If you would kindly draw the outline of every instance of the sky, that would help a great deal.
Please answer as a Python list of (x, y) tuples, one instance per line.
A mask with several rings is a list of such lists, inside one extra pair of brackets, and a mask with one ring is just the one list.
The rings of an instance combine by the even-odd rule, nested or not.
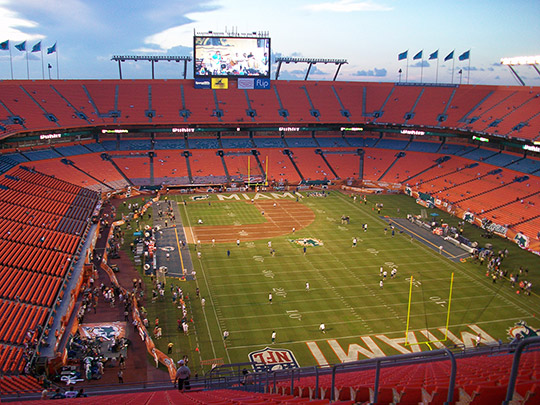
[[(267, 1), (245, 0), (0, 0), (0, 42), (9, 40), (10, 50), (0, 50), (0, 80), (11, 80), (10, 52), (15, 79), (57, 78), (64, 79), (115, 79), (119, 77), (117, 63), (110, 60), (113, 55), (168, 55), (193, 56), (193, 32), (269, 32), (273, 56), (346, 59), (348, 63), (341, 68), (338, 79), (344, 81), (454, 83), (518, 85), (507, 66), (500, 65), (500, 59), (504, 57), (540, 55), (540, 0), (271, 0)], [(124, 79), (151, 79), (150, 62), (123, 62), (122, 71)], [(155, 78), (160, 79), (175, 79), (183, 76), (183, 63), (159, 62), (155, 67)], [(282, 65), (279, 79), (304, 79), (307, 64)], [(318, 64), (311, 69), (309, 80), (332, 80), (336, 66)], [(540, 75), (530, 66), (520, 66), (515, 69), (527, 85), (540, 86)], [(43, 60), (40, 52), (28, 53), (20, 51), (13, 46), (27, 40), (27, 50), (42, 40)], [(470, 60), (459, 61), (458, 56), (470, 49)], [(398, 54), (408, 50), (408, 60), (398, 61)], [(427, 58), (439, 49), (439, 62)], [(47, 54), (47, 49), (56, 43), (57, 53)], [(424, 60), (411, 60), (422, 49)], [(454, 49), (454, 60), (442, 60)], [(271, 79), (274, 79), (277, 64), (273, 63)], [(188, 63), (188, 77), (192, 77), (193, 67)]]

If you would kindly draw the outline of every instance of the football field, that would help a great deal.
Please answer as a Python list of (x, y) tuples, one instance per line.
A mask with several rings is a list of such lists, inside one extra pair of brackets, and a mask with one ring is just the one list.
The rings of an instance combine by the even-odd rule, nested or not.
[[(412, 237), (398, 228), (392, 229), (386, 219), (421, 213), (425, 209), (405, 195), (367, 196), (367, 203), (332, 189), (328, 196), (284, 193), (212, 194), (195, 200), (187, 196), (169, 196), (177, 201), (196, 273), (196, 281), (180, 283), (189, 296), (188, 305), (194, 320), (189, 335), (185, 336), (176, 330), (177, 311), (169, 300), (149, 307), (149, 315), (158, 314), (168, 327), (164, 331), (165, 338), (155, 344), (165, 352), (168, 341), (175, 342), (173, 359), (188, 353), (193, 368), (209, 370), (210, 364), (247, 362), (251, 360), (280, 363), (280, 359), (296, 361), (300, 366), (323, 365), (457, 345), (473, 346), (479, 333), (483, 345), (509, 341), (508, 330), (521, 320), (537, 330), (540, 326), (535, 316), (540, 304), (538, 296), (518, 294), (507, 279), (494, 281), (486, 275), (486, 267), (470, 261), (453, 261), (421, 238)], [(536, 281), (532, 271), (538, 269), (538, 257), (522, 251), (512, 243), (499, 239), (490, 241), (496, 250), (507, 247), (510, 253), (503, 261), (503, 268), (515, 273), (520, 266), (532, 269), (528, 279)], [(254, 353), (267, 347), (292, 352), (281, 357)], [(464, 234), (473, 240), (481, 231), (466, 224)], [(439, 212), (438, 218), (455, 225), (460, 220)], [(375, 207), (376, 202), (384, 206), (379, 214)], [(197, 287), (201, 293), (198, 299), (194, 293)]]

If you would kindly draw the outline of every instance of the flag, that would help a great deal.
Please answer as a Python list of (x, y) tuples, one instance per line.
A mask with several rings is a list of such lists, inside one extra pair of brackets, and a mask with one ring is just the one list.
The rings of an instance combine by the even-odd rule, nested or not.
[(449, 60), (455, 59), (454, 58), (454, 51), (453, 51), (449, 53), (444, 59), (445, 62)]
[(54, 45), (48, 48), (47, 49), (47, 54), (51, 54), (56, 52), (56, 44), (57, 46), (56, 42)]
[(39, 42), (35, 44), (32, 48), (31, 52), (34, 53), (32, 52), (37, 52), (41, 51), (41, 41), (39, 41)]
[(26, 41), (23, 42), (19, 44), (15, 45), (15, 49), (16, 48), (20, 51), (25, 51), (26, 49)]
[(438, 59), (438, 50), (435, 51), (429, 55), (429, 60)]
[(420, 52), (418, 52), (415, 56), (414, 54), (413, 60), (415, 60), (422, 59), (423, 51), (422, 49)]
[(460, 55), (459, 56), (459, 61), (469, 60), (468, 59), (470, 58), (470, 50), (469, 50), (465, 52)]
[(9, 50), (9, 40), (7, 40), (5, 41), (0, 43), (0, 50)]
[(398, 55), (398, 61), (405, 59), (407, 59), (408, 55), (408, 50), (399, 54)]

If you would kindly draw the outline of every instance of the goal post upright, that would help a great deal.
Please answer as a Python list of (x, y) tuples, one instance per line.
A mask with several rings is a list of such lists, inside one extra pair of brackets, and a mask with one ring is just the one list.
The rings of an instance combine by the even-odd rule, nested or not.
[[(435, 340), (429, 340), (430, 332), (428, 335), (428, 340), (420, 342), (414, 342), (419, 345), (426, 344), (431, 349), (430, 343), (441, 342), (441, 343), (447, 341), (448, 337), (448, 330), (450, 318), (451, 304), (453, 288), (454, 278), (454, 273), (452, 272), (451, 274), (449, 296), (448, 297), (448, 308), (446, 316), (445, 333), (443, 339)], [(410, 324), (410, 319), (412, 299), (413, 276), (411, 274), (410, 281), (409, 294), (407, 316), (405, 336), (405, 341), (404, 346), (410, 346), (408, 339), (409, 328)]]

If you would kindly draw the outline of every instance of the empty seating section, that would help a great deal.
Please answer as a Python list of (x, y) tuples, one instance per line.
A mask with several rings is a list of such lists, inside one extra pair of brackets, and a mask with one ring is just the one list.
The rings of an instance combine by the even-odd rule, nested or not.
[(55, 83), (50, 86), (55, 90), (55, 92), (61, 95), (63, 99), (64, 99), (72, 105), (78, 113), (82, 114), (87, 119), (81, 119), (82, 124), (87, 121), (91, 124), (96, 125), (103, 124), (103, 119), (98, 114), (88, 95), (85, 91), (85, 85), (88, 82), (76, 80), (70, 80)]
[(30, 150), (21, 152), (24, 156), (26, 158), (30, 161), (49, 159), (52, 159), (60, 156), (55, 150), (48, 148), (40, 148), (42, 149)]
[(540, 113), (537, 113), (535, 116), (530, 118), (526, 123), (526, 125), (517, 130), (513, 131), (510, 136), (523, 139), (530, 140), (540, 140)]
[[(529, 173), (540, 172), (540, 160), (534, 159), (528, 156), (526, 159), (520, 160), (508, 165), (507, 168), (510, 169), (525, 173)], [(539, 173), (535, 173), (536, 176)]]
[(215, 93), (219, 108), (223, 113), (224, 119), (228, 122), (251, 122), (252, 120), (247, 113), (248, 107), (246, 95), (247, 90), (236, 89), (236, 86), (229, 86), (228, 91), (218, 91)]
[(300, 137), (301, 136), (296, 136), (294, 137), (287, 137), (286, 140), (288, 146), (294, 148), (305, 147), (309, 147), (313, 148), (318, 146), (315, 140), (315, 139), (310, 136), (306, 136)]
[(239, 138), (223, 138), (221, 139), (222, 145), (224, 149), (247, 149), (254, 148), (254, 144), (252, 143), (251, 139), (243, 137), (243, 138), (237, 137)]
[(191, 172), (194, 183), (198, 184), (217, 183), (223, 183), (227, 181), (224, 168), (221, 159), (217, 154), (217, 150), (191, 149), (192, 154), (189, 159), (191, 168)]
[(462, 85), (456, 91), (449, 106), (446, 111), (445, 121), (440, 124), (440, 126), (454, 128), (466, 126), (464, 119), (467, 118), (471, 118), (474, 114), (469, 115), (475, 108), (477, 106), (493, 92), (496, 90), (496, 86), (476, 86)]
[(320, 147), (327, 148), (344, 147), (348, 147), (350, 146), (346, 139), (344, 137), (340, 136), (331, 136), (333, 137), (326, 136), (320, 137), (322, 136), (317, 136), (316, 138), (318, 143)]
[(253, 140), (256, 145), (256, 147), (261, 148), (284, 148), (285, 146), (283, 139), (276, 137), (263, 137), (259, 138), (255, 137), (254, 138)]
[[(19, 376), (3, 376), (0, 380), (0, 395), (4, 395), (9, 393), (22, 392), (41, 392), (43, 388), (36, 378), (26, 375), (21, 375)], [(0, 354), (3, 350), (0, 346)]]
[[(333, 86), (345, 110), (349, 111), (350, 118), (352, 122), (365, 122), (366, 118), (363, 114), (366, 101), (364, 98), (364, 92), (365, 86), (361, 83), (351, 83), (345, 84), (337, 82), (334, 82)], [(380, 106), (384, 100), (383, 98), (379, 105)], [(343, 122), (345, 122), (346, 118), (343, 118)]]
[(302, 82), (293, 84), (284, 82), (284, 83), (275, 80), (272, 91), (276, 91), (279, 96), (283, 108), (288, 111), (287, 121), (301, 123), (314, 123), (319, 122), (316, 117), (309, 113), (312, 109), (305, 91), (305, 88)]
[(406, 179), (413, 176), (430, 167), (436, 164), (435, 161), (438, 155), (428, 154), (417, 152), (406, 151), (404, 157), (397, 159), (396, 163), (392, 167), (381, 180), (394, 183), (401, 183)]
[(32, 130), (37, 129), (50, 130), (59, 129), (58, 125), (46, 117), (46, 112), (39, 107), (20, 86), (27, 83), (26, 81), (22, 82), (16, 81), (9, 81), (9, 83), (3, 82), (1, 87), (0, 96), (0, 117), (7, 117), (11, 116), (20, 117), (23, 121), (22, 125), (16, 125), (17, 130), (26, 129)]
[(454, 88), (444, 87), (425, 87), (414, 109), (414, 116), (407, 120), (407, 124), (415, 125), (436, 126), (441, 122), (437, 119), (444, 113), (450, 99), (455, 90)]
[(119, 150), (124, 151), (134, 150), (135, 151), (144, 151), (152, 149), (151, 145), (151, 141), (148, 139), (122, 139), (119, 143)]
[[(118, 87), (117, 81), (107, 80), (96, 82), (89, 81), (83, 83), (83, 87), (87, 93), (89, 99), (97, 109), (95, 113), (96, 124), (109, 124), (117, 122), (115, 118), (109, 114), (113, 111), (116, 111), (116, 94)], [(63, 89), (59, 87), (61, 93)]]
[(287, 120), (279, 114), (280, 106), (278, 99), (273, 88), (267, 90), (247, 90), (249, 100), (251, 108), (256, 112), (255, 120), (259, 123), (264, 123), (271, 124), (282, 123), (286, 124)]
[[(195, 89), (192, 83), (186, 82), (180, 86), (183, 89), (184, 99), (186, 109), (190, 111), (190, 116), (187, 118), (186, 123), (218, 123), (223, 120), (213, 113), (216, 108), (214, 97), (214, 90), (206, 89)], [(174, 121), (177, 122), (182, 122), (180, 117)]]
[(154, 142), (154, 149), (157, 150), (164, 150), (183, 149), (186, 147), (185, 144), (185, 139), (173, 138), (168, 139), (164, 138), (159, 138), (157, 136)]
[(55, 146), (55, 148), (56, 152), (63, 156), (70, 156), (91, 153), (91, 150), (81, 144), (70, 144), (72, 145), (60, 146)]
[(368, 180), (377, 181), (395, 160), (398, 153), (400, 153), (395, 150), (390, 150), (371, 148), (366, 148), (364, 158), (364, 179)]
[[(227, 91), (195, 89), (191, 80), (139, 80), (135, 81), (119, 80), (71, 80), (51, 84), (47, 82), (9, 81), (1, 82), (0, 101), (0, 122), (3, 132), (26, 130), (55, 130), (105, 124), (141, 124), (154, 123), (171, 125), (195, 123), (199, 124), (253, 122), (260, 124), (276, 124), (372, 122), (398, 124), (403, 123), (433, 127), (462, 128), (531, 140), (540, 136), (538, 130), (540, 97), (538, 88), (506, 86), (464, 86), (454, 87), (420, 85), (408, 86), (386, 83), (275, 81), (271, 90), (239, 90), (232, 84)], [(13, 121), (10, 117), (21, 117), (23, 122)], [(251, 118), (246, 111), (251, 108), (255, 113)], [(280, 109), (288, 110), (286, 116), (280, 115)]]
[[(260, 170), (257, 166), (256, 160), (254, 156), (250, 154), (245, 154), (245, 151), (239, 152), (243, 154), (234, 154), (233, 155), (234, 151), (229, 151), (225, 152), (230, 154), (224, 155), (225, 164), (226, 164), (228, 172), (232, 181), (242, 181), (247, 180), (248, 174), (248, 160), (249, 158), (250, 176), (252, 173), (256, 174), (260, 174)], [(266, 157), (260, 156), (261, 161)]]
[(384, 138), (379, 140), (376, 145), (377, 148), (385, 149), (404, 150), (406, 146), (407, 146), (409, 142), (408, 141), (403, 139), (398, 139)]
[(475, 148), (466, 145), (458, 144), (445, 143), (438, 152), (444, 154), (458, 155), (458, 156), (463, 154)]
[(10, 344), (4, 344), (0, 343), (0, 361), (2, 365), (0, 370), (5, 373), (23, 373), (26, 362), (24, 358), (24, 348), (21, 346), (14, 346)]
[(520, 92), (520, 99), (516, 100), (512, 99), (512, 105), (509, 111), (502, 121), (496, 127), (499, 133), (519, 137), (519, 135), (513, 133), (516, 126), (522, 123), (526, 123), (540, 112), (540, 96), (538, 96), (539, 92), (532, 92), (532, 90), (528, 92)]
[(34, 330), (38, 327), (43, 328), (50, 311), (55, 304), (56, 297), (62, 294), (63, 281), (71, 265), (79, 254), (80, 245), (89, 227), (88, 219), (91, 215), (99, 198), (99, 194), (61, 180), (21, 166), (13, 169), (0, 179), (0, 295), (0, 318), (4, 320), (0, 328), (0, 373), (17, 373), (23, 371), (25, 362), (24, 349), (23, 345), (29, 340), (37, 338)]
[[(506, 132), (499, 132), (497, 121), (503, 122), (505, 118), (513, 113), (515, 109), (520, 107), (531, 95), (527, 92), (521, 91), (515, 88), (499, 88), (483, 103), (473, 112), (473, 116), (479, 118), (469, 125), (472, 130), (504, 135)], [(509, 118), (511, 122), (513, 120)]]
[(90, 154), (71, 157), (70, 158), (73, 162), (75, 166), (95, 179), (100, 182), (108, 185), (114, 189), (120, 189), (128, 186), (128, 183), (111, 163), (101, 159), (100, 154)]
[(189, 182), (186, 158), (179, 150), (159, 150), (154, 157), (154, 178), (156, 184), (188, 184)]
[(20, 86), (33, 98), (34, 102), (39, 104), (43, 110), (50, 114), (53, 114), (59, 126), (63, 128), (71, 128), (85, 126), (89, 123), (76, 115), (76, 110), (65, 101), (48, 83), (39, 81), (32, 82), (28, 81)]
[(214, 137), (215, 138), (189, 138), (188, 141), (190, 149), (219, 149), (220, 147), (218, 140)]
[(151, 80), (152, 109), (156, 112), (152, 118), (152, 123), (160, 123), (183, 122), (184, 119), (178, 114), (183, 109), (182, 102), (180, 82), (178, 81), (171, 81)]
[(416, 86), (396, 86), (383, 108), (384, 113), (381, 117), (377, 119), (377, 123), (393, 123), (400, 124), (406, 122), (406, 114), (411, 113), (416, 102), (422, 90), (422, 87)]
[[(390, 366), (381, 368), (377, 403), (403, 403), (407, 404), (418, 403), (444, 403), (447, 398), (451, 366), (449, 361), (433, 361), (417, 364)], [(460, 403), (500, 403), (505, 399), (507, 386), (513, 359), (513, 355), (504, 355), (490, 356), (485, 355), (457, 359), (456, 383), (453, 400)], [(335, 384), (335, 399), (343, 401), (353, 401), (357, 403), (374, 403), (375, 369), (337, 373)], [(319, 377), (319, 393), (316, 392), (316, 377), (303, 377), (296, 381), (294, 393), (290, 393), (291, 379), (278, 382), (276, 391), (280, 394), (292, 394), (307, 399), (316, 397), (330, 400), (332, 375), (324, 374)], [(529, 352), (522, 356), (514, 398), (523, 400), (535, 389), (539, 376), (535, 368), (540, 360), (540, 352)]]
[(283, 183), (286, 181), (290, 183), (296, 184), (301, 181), (301, 179), (298, 173), (295, 169), (289, 157), (283, 154), (283, 149), (259, 149), (261, 162), (266, 171), (267, 166), (265, 161), (268, 160), (268, 171), (267, 176), (270, 181), (275, 181), (279, 183)]
[[(62, 158), (37, 161), (32, 162), (32, 167), (39, 172), (46, 173), (59, 179), (65, 180), (82, 187), (86, 187), (96, 191), (98, 190), (105, 189), (106, 187), (85, 173), (76, 169), (76, 168), (71, 165), (67, 165), (62, 162)], [(70, 156), (68, 160), (73, 160), (78, 158), (78, 156)]]
[[(394, 85), (387, 83), (364, 83), (365, 91), (365, 96), (363, 100), (365, 112), (367, 115), (366, 120), (369, 122), (374, 121), (377, 117), (376, 113), (382, 111), (385, 102), (393, 90)], [(400, 120), (401, 121), (403, 117), (401, 117)]]
[(133, 184), (137, 186), (150, 184), (150, 159), (147, 155), (141, 156), (128, 156), (124, 155), (118, 156), (111, 154), (110, 157), (116, 164), (124, 174), (124, 175), (130, 179)]
[(483, 160), (486, 163), (493, 164), (491, 165), (497, 166), (504, 167), (513, 163), (523, 158), (522, 154), (521, 156), (516, 154), (502, 153), (502, 152), (491, 156)]
[(434, 153), (438, 151), (441, 146), (441, 142), (430, 142), (416, 141), (412, 141), (407, 148), (407, 151), (411, 151), (424, 152)]
[(360, 166), (360, 157), (352, 147), (348, 149), (342, 149), (341, 152), (333, 150), (331, 153), (324, 153), (324, 156), (330, 165), (338, 175), (341, 179), (354, 178), (358, 178), (359, 174)]
[(351, 147), (374, 147), (377, 142), (378, 142), (378, 138), (365, 137), (354, 137), (350, 136), (352, 137), (347, 137), (347, 141)]
[(0, 341), (19, 345), (23, 343), (28, 330), (32, 330), (38, 325), (44, 322), (50, 308), (48, 308), (16, 302), (9, 300), (0, 299), (0, 315), (1, 319), (6, 320), (0, 328)]
[(306, 81), (304, 84), (311, 100), (313, 104), (313, 108), (319, 111), (321, 122), (328, 123), (340, 123), (346, 121), (346, 117), (341, 113), (342, 108), (337, 97), (336, 96), (335, 89), (332, 88), (335, 82), (312, 82)]
[(138, 80), (136, 81), (124, 81), (121, 86), (118, 86), (118, 101), (117, 108), (120, 112), (120, 116), (117, 122), (135, 124), (144, 124), (150, 122), (149, 117), (144, 113), (149, 110), (149, 86), (152, 81), (146, 81)]
[(320, 155), (315, 153), (314, 149), (309, 149), (297, 148), (291, 150), (293, 158), (298, 168), (306, 181), (335, 179), (334, 175)]

